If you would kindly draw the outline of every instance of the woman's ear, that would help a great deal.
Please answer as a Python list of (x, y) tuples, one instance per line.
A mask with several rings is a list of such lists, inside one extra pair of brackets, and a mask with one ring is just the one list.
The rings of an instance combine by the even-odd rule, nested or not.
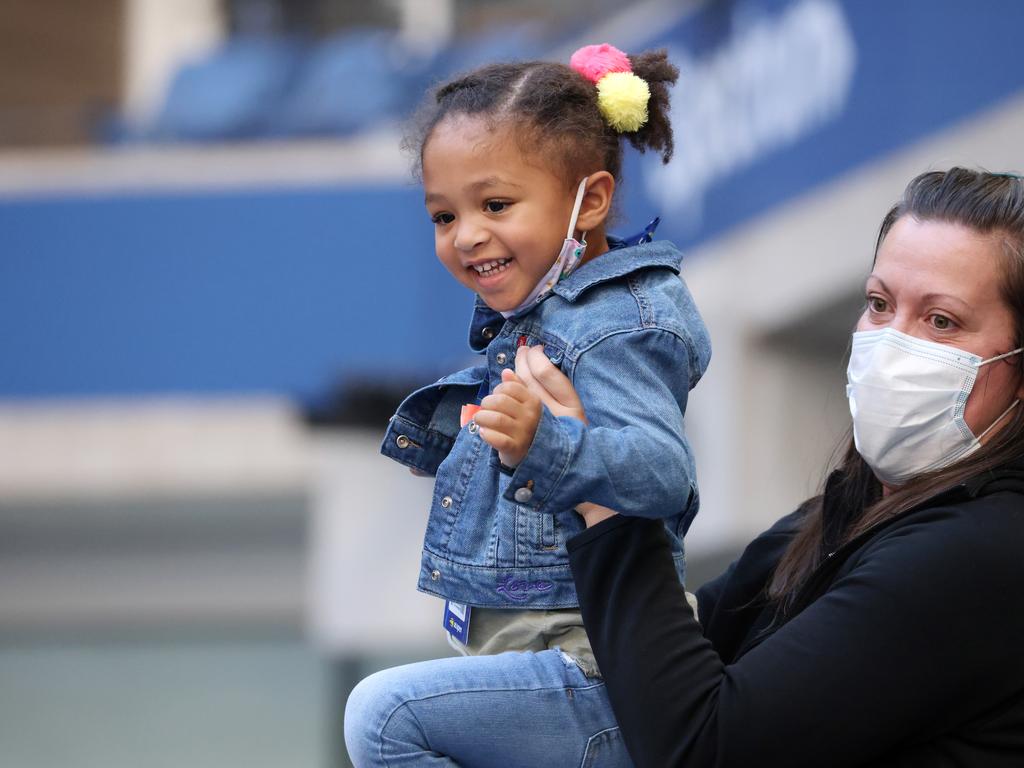
[(584, 232), (593, 231), (604, 223), (609, 213), (615, 186), (614, 176), (606, 171), (599, 171), (589, 175), (577, 222), (577, 229)]

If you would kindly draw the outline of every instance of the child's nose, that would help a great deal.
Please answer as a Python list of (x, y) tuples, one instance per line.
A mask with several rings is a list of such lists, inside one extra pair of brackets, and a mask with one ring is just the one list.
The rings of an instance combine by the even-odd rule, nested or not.
[(486, 243), (489, 239), (489, 234), (486, 229), (473, 222), (463, 219), (460, 223), (456, 232), (454, 243), (455, 248), (460, 251), (469, 252), (481, 245)]

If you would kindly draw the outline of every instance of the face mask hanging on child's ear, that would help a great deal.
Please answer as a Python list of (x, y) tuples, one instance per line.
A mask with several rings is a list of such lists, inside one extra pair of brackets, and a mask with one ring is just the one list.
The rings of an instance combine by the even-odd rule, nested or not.
[(567, 275), (575, 268), (586, 249), (586, 233), (581, 234), (582, 240), (578, 242), (574, 237), (577, 220), (586, 188), (587, 178), (583, 178), (579, 185), (565, 240), (559, 253), (552, 266), (534, 287), (522, 303), (513, 309), (500, 312), (506, 318), (516, 315), (538, 303), (553, 287), (563, 276)]

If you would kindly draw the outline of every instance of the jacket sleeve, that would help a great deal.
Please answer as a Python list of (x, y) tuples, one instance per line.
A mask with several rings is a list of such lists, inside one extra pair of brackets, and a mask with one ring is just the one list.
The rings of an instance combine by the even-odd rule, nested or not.
[(572, 417), (556, 417), (545, 408), (529, 451), (515, 470), (504, 496), (512, 501), (521, 487), (530, 488), (530, 501), (538, 511), (555, 513), (588, 501), (610, 507), (626, 515), (663, 518), (686, 512), (695, 491), (692, 453), (683, 432), (683, 420), (690, 384), (690, 352), (685, 341), (675, 334), (656, 328), (612, 334), (583, 353), (574, 367), (573, 383), (586, 410), (589, 426)]
[(421, 473), (435, 475), (440, 464), (450, 453), (461, 427), (459, 416), (463, 405), (474, 402), (479, 385), (487, 378), (487, 366), (474, 366), (446, 376), (430, 385), (417, 390), (405, 398), (389, 421), (380, 449), (382, 454)]
[(582, 533), (569, 542), (570, 560), (585, 625), (628, 749), (638, 768), (769, 766), (875, 766), (905, 745), (920, 744), (1014, 696), (1024, 672), (1018, 647), (1024, 639), (1024, 623), (1012, 607), (1021, 587), (1020, 568), (1005, 543), (993, 540), (998, 553), (982, 552), (991, 542), (976, 547), (978, 536), (964, 536), (964, 526), (948, 525), (942, 512), (875, 545), (810, 606), (730, 665), (725, 665), (685, 605), (683, 588), (676, 579), (662, 526), (648, 520), (616, 516)]

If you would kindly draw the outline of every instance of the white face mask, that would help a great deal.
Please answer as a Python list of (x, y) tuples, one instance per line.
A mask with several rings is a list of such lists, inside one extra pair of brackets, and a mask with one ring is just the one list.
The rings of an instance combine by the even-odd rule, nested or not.
[(896, 487), (917, 475), (947, 466), (977, 450), (981, 438), (997, 424), (1018, 404), (1017, 399), (977, 438), (964, 421), (964, 409), (981, 366), (1020, 353), (1024, 347), (985, 360), (974, 354), (946, 345), (919, 339), (887, 327), (883, 330), (854, 332), (848, 372), (847, 394), (852, 415), (856, 448), (880, 481)]
[(561, 249), (552, 266), (548, 271), (538, 282), (521, 304), (510, 310), (500, 312), (504, 317), (508, 318), (521, 312), (540, 301), (563, 276), (569, 274), (576, 265), (585, 251), (586, 245), (586, 233), (582, 233), (582, 241), (577, 241), (574, 237), (576, 223), (585, 191), (587, 178), (584, 178), (579, 185), (574, 205), (566, 236)]

